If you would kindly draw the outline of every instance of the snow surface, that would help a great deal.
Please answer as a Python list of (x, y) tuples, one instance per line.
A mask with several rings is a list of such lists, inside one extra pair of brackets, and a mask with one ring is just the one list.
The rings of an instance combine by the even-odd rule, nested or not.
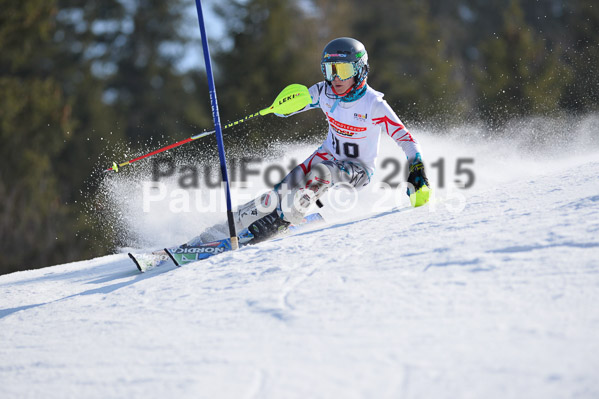
[[(437, 199), (428, 206), (411, 210), (402, 194), (374, 207), (381, 194), (367, 190), (359, 195), (357, 207), (349, 215), (322, 209), (330, 224), (308, 232), (228, 253), (180, 268), (162, 267), (141, 275), (123, 252), (91, 260), (0, 276), (0, 398), (447, 398), (599, 398), (599, 165), (596, 118), (590, 132), (587, 125), (575, 127), (587, 133), (581, 145), (568, 148), (550, 146), (532, 153), (512, 138), (501, 140), (477, 139), (476, 128), (442, 136), (416, 131), (429, 163), (445, 157), (448, 189), (436, 191)], [(138, 201), (120, 202), (119, 214), (132, 223), (129, 231), (120, 231), (135, 245), (159, 246), (188, 239), (206, 221), (192, 212), (168, 213), (162, 204), (143, 214)], [(452, 189), (455, 157), (475, 158), (476, 184), (469, 190)], [(108, 184), (114, 198), (119, 198), (127, 178)], [(294, 147), (286, 151), (298, 159), (310, 153), (312, 148)], [(436, 169), (428, 168), (433, 185), (437, 180)], [(383, 157), (397, 151), (385, 144)]]

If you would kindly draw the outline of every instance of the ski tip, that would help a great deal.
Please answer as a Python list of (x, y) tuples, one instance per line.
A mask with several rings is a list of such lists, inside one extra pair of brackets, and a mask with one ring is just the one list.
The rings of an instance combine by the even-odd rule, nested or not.
[(138, 270), (142, 273), (143, 273), (143, 271), (137, 260), (133, 254), (132, 253), (128, 253), (128, 255), (135, 264)]
[(168, 255), (175, 265), (175, 266), (179, 267), (181, 266), (176, 260), (168, 249), (169, 248), (164, 248), (164, 250), (166, 253)]

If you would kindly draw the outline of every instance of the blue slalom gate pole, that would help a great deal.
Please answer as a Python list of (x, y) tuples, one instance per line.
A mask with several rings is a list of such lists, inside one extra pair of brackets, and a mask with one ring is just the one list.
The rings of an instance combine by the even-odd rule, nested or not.
[(197, 10), (203, 50), (204, 57), (209, 87), (215, 131), (218, 147), (222, 178), (224, 184), (227, 207), (227, 215), (232, 249), (238, 249), (238, 244), (237, 235), (233, 217), (229, 183), (227, 170), (226, 159), (221, 126), (213, 74), (209, 49), (201, 3), (201, 0), (196, 0), (196, 6)]

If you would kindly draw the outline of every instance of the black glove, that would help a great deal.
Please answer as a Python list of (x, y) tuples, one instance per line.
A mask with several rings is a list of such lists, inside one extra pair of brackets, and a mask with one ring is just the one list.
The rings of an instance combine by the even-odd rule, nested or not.
[[(410, 171), (408, 177), (408, 183), (412, 184), (415, 192), (419, 190), (422, 186), (426, 186), (430, 188), (428, 180), (425, 173), (424, 166), (421, 160), (418, 157), (410, 166)], [(409, 187), (407, 193), (409, 197), (410, 194), (410, 190)]]

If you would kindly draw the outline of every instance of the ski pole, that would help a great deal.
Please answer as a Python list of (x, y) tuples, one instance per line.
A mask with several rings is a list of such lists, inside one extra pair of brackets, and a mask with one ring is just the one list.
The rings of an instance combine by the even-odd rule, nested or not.
[[(242, 123), (257, 116), (263, 116), (271, 113), (288, 114), (298, 111), (302, 109), (311, 103), (311, 96), (306, 86), (298, 84), (291, 84), (284, 89), (276, 98), (270, 107), (263, 109), (256, 113), (247, 116), (237, 121), (229, 123), (223, 126), (222, 129), (228, 128)], [(133, 159), (120, 163), (113, 162), (112, 166), (104, 171), (106, 173), (111, 171), (118, 172), (120, 168), (138, 161), (198, 139), (215, 133), (215, 129), (211, 131), (202, 132), (188, 138), (161, 148)]]

